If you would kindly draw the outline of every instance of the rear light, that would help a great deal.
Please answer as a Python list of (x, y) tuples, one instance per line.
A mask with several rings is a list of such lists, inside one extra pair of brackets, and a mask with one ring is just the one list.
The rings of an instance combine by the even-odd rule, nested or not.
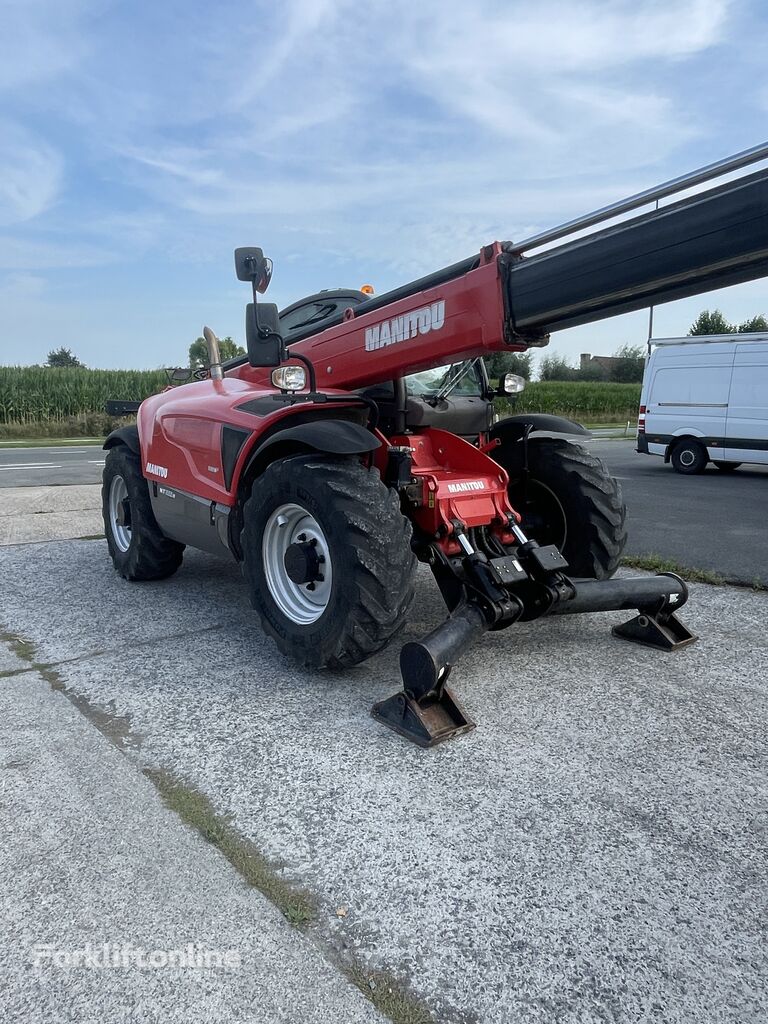
[(645, 433), (646, 410), (646, 406), (642, 405), (639, 407), (639, 411), (637, 425), (638, 433)]

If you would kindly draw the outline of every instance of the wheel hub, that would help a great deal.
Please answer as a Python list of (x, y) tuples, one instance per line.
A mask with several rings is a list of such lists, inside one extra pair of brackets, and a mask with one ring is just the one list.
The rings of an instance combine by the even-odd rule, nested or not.
[(333, 569), (328, 542), (320, 524), (306, 509), (293, 502), (278, 507), (270, 516), (265, 526), (262, 538), (262, 552), (264, 572), (269, 593), (280, 611), (295, 624), (309, 625), (318, 620), (328, 605), (332, 591)]
[(287, 549), (284, 556), (284, 564), (287, 575), (295, 584), (307, 584), (322, 581), (323, 577), (320, 568), (325, 561), (324, 556), (318, 553), (316, 537), (309, 541), (292, 543)]

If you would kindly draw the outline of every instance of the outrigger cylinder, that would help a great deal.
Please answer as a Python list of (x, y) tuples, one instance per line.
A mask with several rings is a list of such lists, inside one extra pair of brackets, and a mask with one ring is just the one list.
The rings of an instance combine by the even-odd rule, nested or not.
[[(474, 725), (446, 685), (451, 669), (463, 651), (486, 632), (492, 624), (487, 613), (479, 604), (469, 601), (458, 608), (440, 625), (421, 640), (407, 642), (401, 650), (400, 663), (404, 690), (373, 706), (372, 715), (378, 721), (423, 747), (429, 747), (472, 729)], [(636, 609), (639, 614), (611, 630), (615, 636), (666, 651), (678, 650), (698, 639), (674, 615), (688, 600), (688, 590), (684, 581), (674, 573), (663, 573), (656, 576), (606, 580), (572, 580), (573, 589), (565, 600), (554, 598), (541, 614), (568, 614)], [(538, 618), (534, 605), (523, 602), (514, 620)]]

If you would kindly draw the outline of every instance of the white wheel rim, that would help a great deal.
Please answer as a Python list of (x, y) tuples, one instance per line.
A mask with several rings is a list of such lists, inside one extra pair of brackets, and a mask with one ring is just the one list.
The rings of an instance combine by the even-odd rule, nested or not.
[[(332, 585), (332, 566), (328, 542), (319, 524), (311, 514), (297, 504), (289, 503), (278, 507), (269, 518), (264, 529), (262, 543), (262, 558), (267, 585), (271, 596), (280, 611), (293, 622), (300, 625), (309, 625), (318, 620), (328, 606)], [(313, 544), (316, 556), (320, 561), (320, 570), (323, 578), (309, 583), (296, 583), (288, 574), (285, 564), (285, 555), (291, 544)]]
[(131, 541), (131, 528), (123, 524), (120, 520), (124, 518), (123, 511), (123, 502), (127, 502), (128, 496), (127, 486), (122, 476), (115, 476), (111, 482), (109, 497), (109, 515), (111, 532), (115, 543), (119, 550), (124, 553), (128, 551)]
[(691, 466), (695, 460), (695, 456), (693, 452), (689, 449), (684, 449), (680, 455), (680, 460), (681, 464), (687, 467)]

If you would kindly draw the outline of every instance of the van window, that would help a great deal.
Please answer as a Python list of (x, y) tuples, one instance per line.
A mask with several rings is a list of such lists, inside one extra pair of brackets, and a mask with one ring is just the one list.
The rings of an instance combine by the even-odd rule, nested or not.
[(650, 399), (653, 403), (675, 405), (727, 405), (730, 382), (730, 366), (697, 366), (688, 364), (683, 366), (661, 368), (655, 373)]

